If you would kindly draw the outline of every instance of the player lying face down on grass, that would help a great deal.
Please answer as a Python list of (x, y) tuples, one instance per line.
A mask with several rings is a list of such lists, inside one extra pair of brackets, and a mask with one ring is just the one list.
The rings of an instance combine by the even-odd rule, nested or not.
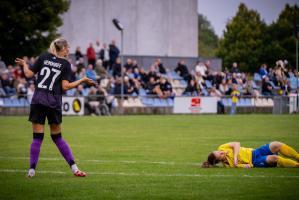
[(30, 149), (30, 166), (28, 174), (28, 178), (35, 176), (35, 170), (38, 162), (40, 150), (44, 136), (44, 129), (45, 119), (47, 118), (50, 127), (51, 137), (56, 146), (71, 168), (75, 176), (82, 177), (86, 176), (86, 173), (80, 171), (75, 163), (72, 153), (66, 141), (62, 137), (61, 133), (62, 113), (62, 92), (76, 87), (82, 83), (85, 83), (89, 85), (94, 85), (94, 82), (90, 79), (86, 77), (70, 83), (71, 65), (68, 61), (67, 58), (69, 54), (69, 47), (68, 43), (65, 39), (59, 38), (51, 42), (49, 52), (40, 55), (34, 65), (29, 67), (29, 66), (24, 59), (16, 58), (15, 62), (23, 67), (24, 73), (27, 78), (33, 78), (36, 74), (36, 88), (31, 102), (29, 120), (32, 124), (33, 134), (33, 140)]
[(224, 167), (248, 168), (258, 167), (262, 168), (269, 167), (299, 167), (299, 154), (292, 147), (280, 142), (275, 141), (264, 145), (256, 149), (250, 148), (240, 147), (240, 142), (232, 142), (220, 145), (217, 150), (212, 152), (208, 155), (208, 159), (201, 166), (205, 168), (212, 167), (219, 163), (222, 163)]

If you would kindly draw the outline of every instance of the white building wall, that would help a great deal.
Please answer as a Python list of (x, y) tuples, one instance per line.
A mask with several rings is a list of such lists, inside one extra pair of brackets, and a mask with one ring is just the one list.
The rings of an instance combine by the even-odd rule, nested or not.
[(71, 43), (71, 51), (74, 52), (76, 46), (80, 46), (84, 53), (90, 41), (94, 43), (98, 39), (102, 42), (110, 43), (112, 39), (116, 39), (118, 47), (120, 45), (120, 32), (112, 25), (112, 18), (118, 18), (125, 28), (124, 35), (124, 54), (129, 55), (143, 55), (166, 56), (180, 56), (195, 57), (198, 55), (197, 40), (198, 31), (197, 22), (197, 0), (71, 0), (71, 4), (67, 13), (63, 15), (64, 24), (58, 31)]

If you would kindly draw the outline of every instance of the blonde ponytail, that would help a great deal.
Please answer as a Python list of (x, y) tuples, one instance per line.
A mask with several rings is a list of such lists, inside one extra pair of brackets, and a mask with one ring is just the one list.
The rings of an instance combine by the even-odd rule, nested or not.
[(58, 57), (60, 57), (62, 56), (59, 56), (59, 52), (63, 49), (67, 47), (68, 47), (68, 43), (65, 39), (61, 38), (59, 38), (55, 39), (55, 40), (51, 42), (49, 49), (49, 52), (54, 55)]

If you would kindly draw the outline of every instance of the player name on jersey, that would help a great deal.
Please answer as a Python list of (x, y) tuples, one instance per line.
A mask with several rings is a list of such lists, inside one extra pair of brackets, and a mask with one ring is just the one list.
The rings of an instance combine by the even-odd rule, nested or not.
[(52, 61), (46, 60), (44, 60), (44, 65), (53, 66), (51, 67), (59, 68), (60, 69), (62, 65), (61, 63), (57, 63)]

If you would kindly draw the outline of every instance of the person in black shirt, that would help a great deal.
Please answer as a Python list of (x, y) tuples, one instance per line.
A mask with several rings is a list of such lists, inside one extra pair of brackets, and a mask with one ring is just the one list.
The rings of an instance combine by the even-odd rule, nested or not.
[(273, 95), (272, 90), (273, 89), (271, 83), (270, 85), (269, 79), (266, 75), (262, 81), (262, 95), (268, 96)]
[(75, 163), (74, 158), (68, 145), (63, 139), (61, 135), (62, 109), (62, 92), (76, 87), (82, 83), (86, 83), (90, 85), (94, 85), (94, 82), (86, 77), (70, 83), (71, 65), (68, 61), (67, 58), (69, 54), (69, 47), (68, 43), (65, 39), (59, 38), (50, 43), (50, 53), (45, 53), (39, 56), (39, 57), (33, 66), (29, 67), (25, 60), (18, 58), (16, 58), (15, 62), (23, 67), (24, 73), (27, 78), (32, 78), (36, 73), (37, 75), (36, 88), (31, 102), (29, 119), (32, 123), (33, 135), (33, 140), (30, 149), (30, 168), (28, 173), (28, 177), (32, 177), (35, 176), (35, 169), (38, 161), (40, 150), (44, 135), (44, 128), (45, 120), (47, 117), (50, 128), (51, 138), (71, 168), (75, 176), (80, 177), (85, 177), (86, 173), (80, 171)]
[(190, 78), (189, 70), (188, 69), (183, 60), (181, 60), (178, 64), (178, 65), (175, 69), (174, 71), (185, 80), (189, 80)]
[(124, 65), (126, 73), (131, 73), (133, 70), (133, 64), (132, 59), (128, 58), (125, 65)]
[(116, 60), (116, 61), (112, 66), (112, 74), (114, 78), (118, 76), (119, 77), (121, 77), (121, 62), (119, 56)]
[(161, 93), (159, 95), (160, 98), (164, 98), (165, 99), (171, 97), (173, 97), (172, 85), (170, 84), (164, 76), (161, 76), (160, 79), (159, 88), (160, 86)]
[(148, 95), (156, 95), (157, 93), (158, 87), (159, 89), (158, 85), (159, 86), (154, 77), (150, 77), (149, 80), (149, 81), (146, 86), (146, 90)]
[(199, 96), (201, 93), (200, 87), (199, 86), (195, 80), (194, 79), (190, 79), (186, 88), (184, 92), (183, 91), (183, 95), (190, 96)]
[(109, 52), (110, 66), (112, 66), (115, 62), (117, 58), (118, 57), (120, 52), (118, 48), (115, 43), (115, 40), (112, 40), (111, 44), (109, 46)]
[(79, 45), (76, 49), (75, 54), (76, 62), (79, 62), (79, 59), (82, 58), (83, 58), (83, 53), (82, 55)]
[(161, 63), (161, 59), (157, 59), (156, 62), (156, 64), (158, 68), (160, 74), (166, 74), (166, 71), (164, 67), (162, 61)]

